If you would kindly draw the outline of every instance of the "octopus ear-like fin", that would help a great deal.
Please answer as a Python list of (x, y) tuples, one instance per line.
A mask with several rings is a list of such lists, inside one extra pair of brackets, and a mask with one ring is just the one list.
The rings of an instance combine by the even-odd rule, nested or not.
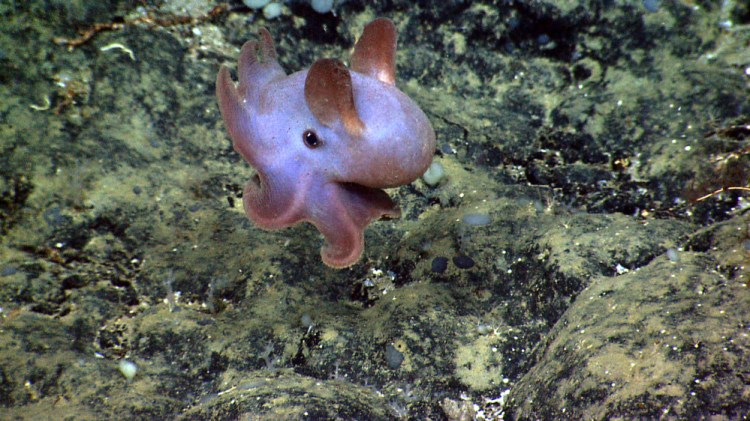
[(260, 38), (261, 52), (262, 58), (264, 62), (277, 59), (277, 55), (273, 41), (270, 33), (265, 27), (261, 27), (259, 31)]
[(307, 105), (317, 120), (327, 127), (332, 127), (336, 121), (340, 121), (349, 135), (355, 138), (359, 138), (364, 129), (364, 124), (361, 120), (356, 110), (353, 95), (353, 87), (351, 75), (343, 63), (334, 59), (319, 59), (309, 69), (305, 82), (304, 94)]
[(375, 78), (387, 84), (394, 85), (396, 77), (395, 55), (396, 51), (397, 34), (395, 26), (391, 20), (384, 18), (378, 18), (366, 25), (362, 34), (355, 46), (351, 58), (351, 68), (355, 71)]

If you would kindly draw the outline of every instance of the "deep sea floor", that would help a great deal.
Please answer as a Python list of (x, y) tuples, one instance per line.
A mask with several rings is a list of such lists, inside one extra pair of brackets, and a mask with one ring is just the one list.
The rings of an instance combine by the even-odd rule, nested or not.
[[(190, 0), (33, 0), (0, 2), (0, 419), (248, 419), (433, 419), (741, 419), (750, 413), (750, 6), (741, 1), (657, 0), (335, 1), (332, 12), (318, 14), (306, 1), (283, 1), (280, 15), (269, 19), (238, 1)], [(235, 70), (240, 47), (266, 26), (275, 41), (280, 64), (290, 74), (325, 56), (346, 60), (364, 25), (379, 16), (391, 18), (399, 31), (396, 85), (422, 107), (438, 135), (435, 158), (445, 172), (434, 186), (421, 181), (387, 191), (401, 205), (402, 218), (371, 223), (362, 260), (350, 268), (336, 271), (320, 263), (321, 235), (309, 223), (273, 232), (259, 230), (245, 217), (241, 196), (254, 171), (233, 149), (217, 106), (214, 83), (221, 63)], [(135, 376), (126, 379), (123, 361), (136, 364)]]

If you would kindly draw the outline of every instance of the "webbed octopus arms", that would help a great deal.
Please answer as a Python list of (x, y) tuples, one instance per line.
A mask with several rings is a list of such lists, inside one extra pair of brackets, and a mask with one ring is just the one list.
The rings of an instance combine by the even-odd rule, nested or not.
[(321, 250), (323, 263), (336, 268), (348, 267), (358, 261), (364, 249), (364, 229), (375, 219), (400, 217), (400, 209), (382, 189), (410, 183), (423, 174), (431, 162), (435, 147), (435, 135), (428, 119), (412, 100), (395, 87), (396, 28), (390, 20), (379, 18), (368, 24), (354, 49), (350, 69), (336, 59), (319, 59), (308, 69), (286, 75), (276, 59), (276, 53), (270, 33), (265, 29), (259, 30), (259, 41), (248, 41), (241, 49), (238, 68), (239, 83), (236, 87), (227, 68), (222, 66), (218, 74), (216, 90), (221, 113), (234, 147), (258, 173), (245, 187), (243, 200), (246, 213), (255, 224), (264, 229), (280, 229), (301, 222), (311, 222), (326, 238)]

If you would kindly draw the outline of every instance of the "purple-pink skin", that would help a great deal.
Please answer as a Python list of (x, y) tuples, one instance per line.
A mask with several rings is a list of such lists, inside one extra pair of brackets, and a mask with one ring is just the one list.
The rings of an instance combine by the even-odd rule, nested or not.
[(408, 184), (422, 175), (430, 164), (435, 150), (435, 134), (426, 116), (412, 100), (395, 87), (396, 29), (390, 20), (379, 18), (367, 25), (351, 56), (351, 71), (338, 60), (320, 59), (309, 68), (287, 76), (277, 61), (275, 48), (269, 32), (264, 28), (259, 31), (259, 41), (249, 41), (241, 49), (238, 70), (239, 85), (235, 86), (226, 67), (222, 66), (218, 74), (216, 90), (222, 115), (234, 147), (258, 173), (245, 187), (243, 201), (247, 216), (260, 228), (274, 230), (305, 222), (314, 224), (326, 239), (320, 253), (324, 263), (336, 269), (351, 266), (359, 260), (364, 249), (364, 229), (372, 220), (400, 217), (400, 209), (382, 189)]

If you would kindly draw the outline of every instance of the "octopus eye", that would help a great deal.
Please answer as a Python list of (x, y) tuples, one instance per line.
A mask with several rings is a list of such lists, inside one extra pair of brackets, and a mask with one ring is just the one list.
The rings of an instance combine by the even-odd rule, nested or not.
[(307, 129), (309, 130), (305, 130), (302, 136), (305, 144), (309, 149), (314, 149), (320, 146), (322, 142), (314, 131)]

